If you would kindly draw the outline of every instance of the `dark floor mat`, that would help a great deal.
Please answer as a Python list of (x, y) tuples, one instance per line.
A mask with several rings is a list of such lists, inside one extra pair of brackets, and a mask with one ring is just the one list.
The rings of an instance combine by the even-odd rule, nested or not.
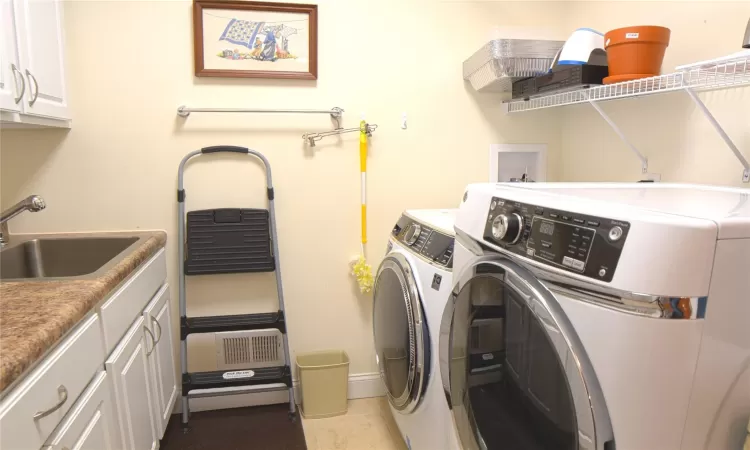
[(165, 435), (161, 442), (161, 450), (307, 450), (300, 418), (293, 422), (288, 419), (288, 404), (272, 405), (192, 413), (190, 420), (190, 433), (183, 434), (180, 416), (176, 414), (171, 416)]

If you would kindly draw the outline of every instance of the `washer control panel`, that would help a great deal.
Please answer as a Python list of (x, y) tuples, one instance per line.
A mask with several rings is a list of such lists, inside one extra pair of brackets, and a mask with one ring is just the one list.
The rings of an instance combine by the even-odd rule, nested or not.
[(484, 239), (517, 254), (564, 270), (607, 282), (611, 281), (624, 246), (630, 226), (628, 222), (596, 216), (585, 215), (493, 197), (489, 209), (484, 231)]
[(392, 230), (392, 236), (400, 243), (413, 252), (434, 263), (445, 267), (452, 268), (452, 259), (454, 248), (454, 238), (440, 231), (436, 230), (403, 214)]

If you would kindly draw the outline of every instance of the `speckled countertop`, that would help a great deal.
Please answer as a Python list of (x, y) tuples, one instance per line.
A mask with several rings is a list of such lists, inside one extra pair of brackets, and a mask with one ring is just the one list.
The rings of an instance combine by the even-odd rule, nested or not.
[(136, 247), (128, 249), (129, 255), (94, 279), (62, 279), (46, 281), (7, 281), (0, 283), (0, 391), (4, 390), (29, 369), (90, 311), (139, 266), (166, 244), (166, 233), (162, 231), (146, 232), (139, 231), (132, 233), (96, 233), (76, 234), (76, 236), (145, 236)]

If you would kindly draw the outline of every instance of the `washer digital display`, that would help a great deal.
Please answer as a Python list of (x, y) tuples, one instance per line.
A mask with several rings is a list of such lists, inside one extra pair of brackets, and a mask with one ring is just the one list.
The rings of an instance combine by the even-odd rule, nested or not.
[(553, 237), (554, 233), (555, 226), (553, 222), (543, 221), (542, 220), (539, 228), (539, 232)]
[[(537, 262), (542, 262), (563, 270), (602, 281), (611, 282), (630, 230), (630, 223), (621, 219), (597, 216), (553, 208), (548, 205), (530, 204), (493, 196), (489, 204), (483, 237), (487, 242), (501, 247), (508, 251)], [(513, 239), (493, 235), (493, 225), (502, 215), (507, 223), (515, 222)]]

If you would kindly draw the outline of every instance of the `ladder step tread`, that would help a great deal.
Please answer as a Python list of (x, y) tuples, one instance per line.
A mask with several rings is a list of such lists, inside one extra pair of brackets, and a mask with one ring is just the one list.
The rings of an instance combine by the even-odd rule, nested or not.
[(240, 264), (235, 267), (231, 267), (227, 264), (220, 268), (203, 268), (192, 266), (185, 265), (185, 275), (201, 275), (222, 274), (245, 273), (260, 273), (275, 272), (275, 267), (272, 262), (264, 266), (260, 266), (250, 267), (250, 264)]
[(198, 275), (238, 273), (272, 272), (276, 270), (272, 247), (270, 218), (268, 210), (259, 209), (221, 208), (208, 210), (191, 211), (187, 213), (186, 231), (187, 237), (186, 241), (187, 253), (183, 266), (184, 275)]
[(283, 383), (290, 387), (292, 383), (291, 376), (291, 372), (288, 366), (279, 366), (277, 367), (268, 367), (252, 369), (229, 371), (224, 370), (220, 371), (196, 372), (184, 374), (182, 382), (183, 389), (183, 393), (187, 393), (195, 389), (209, 389), (240, 386), (251, 386), (278, 383)]
[(266, 313), (194, 317), (190, 318), (186, 317), (181, 318), (181, 339), (184, 340), (189, 334), (196, 333), (212, 333), (230, 331), (243, 331), (275, 328), (284, 333), (286, 332), (286, 326), (283, 311), (277, 311)]

